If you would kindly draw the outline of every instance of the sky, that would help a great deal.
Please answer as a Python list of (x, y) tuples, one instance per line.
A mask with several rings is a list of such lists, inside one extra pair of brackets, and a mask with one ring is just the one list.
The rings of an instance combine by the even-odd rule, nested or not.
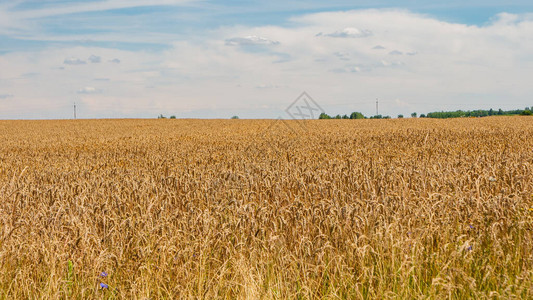
[(0, 119), (72, 119), (75, 102), (77, 118), (154, 118), (161, 114), (181, 118), (229, 118), (234, 115), (244, 118), (287, 118), (286, 110), (305, 91), (328, 115), (347, 114), (357, 110), (368, 116), (376, 114), (375, 101), (379, 98), (379, 114), (394, 116), (445, 110), (498, 109), (514, 109), (533, 106), (533, 2), (529, 1), (429, 1), (316, 1), (102, 0), (0, 0)]

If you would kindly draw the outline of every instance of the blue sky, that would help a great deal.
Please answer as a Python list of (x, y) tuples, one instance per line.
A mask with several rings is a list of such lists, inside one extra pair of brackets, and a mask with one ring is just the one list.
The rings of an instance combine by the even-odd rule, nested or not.
[(311, 94), (326, 112), (333, 114), (360, 111), (368, 115), (373, 114), (375, 98), (381, 99), (381, 113), (392, 115), (453, 109), (504, 108), (520, 108), (533, 105), (533, 91), (528, 80), (533, 70), (533, 5), (528, 1), (448, 1), (442, 4), (431, 1), (246, 1), (134, 0), (80, 1), (46, 0), (0, 0), (0, 118), (71, 118), (73, 102), (77, 103), (79, 116), (84, 118), (117, 117), (154, 117), (161, 113), (181, 117), (227, 118), (236, 114), (246, 118), (275, 118), (283, 115), (284, 110), (303, 90)]

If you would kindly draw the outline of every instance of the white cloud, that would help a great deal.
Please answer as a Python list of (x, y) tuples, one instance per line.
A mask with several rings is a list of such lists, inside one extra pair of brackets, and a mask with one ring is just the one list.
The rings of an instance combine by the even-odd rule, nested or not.
[(16, 12), (16, 15), (25, 19), (30, 19), (48, 17), (68, 14), (94, 12), (112, 10), (137, 7), (157, 6), (164, 5), (183, 5), (196, 1), (194, 0), (104, 0), (102, 1), (89, 1), (69, 4), (61, 3), (57, 5), (51, 5), (46, 8)]
[(97, 94), (102, 92), (102, 91), (93, 87), (85, 87), (80, 89), (76, 92), (79, 94)]
[(395, 99), (394, 102), (397, 106), (402, 107), (409, 107), (409, 103), (407, 103), (407, 102), (400, 99)]
[(340, 60), (344, 60), (346, 61), (350, 60), (350, 53), (348, 52), (335, 52), (334, 55), (335, 56), (339, 58)]
[(280, 43), (277, 41), (271, 40), (267, 38), (253, 35), (249, 36), (243, 37), (235, 37), (228, 39), (226, 39), (226, 45), (233, 46), (243, 46), (270, 45), (277, 45)]
[(117, 64), (120, 64), (121, 62), (121, 60), (117, 58), (115, 58), (109, 61), (109, 62)]
[[(351, 27), (347, 27), (340, 31), (336, 31), (332, 33), (326, 34), (324, 35), (329, 37), (346, 38), (362, 38), (372, 36), (373, 33), (369, 30), (365, 29), (363, 30), (356, 28)], [(319, 33), (318, 36), (322, 36), (322, 33)]]
[[(62, 17), (66, 15), (90, 13), (121, 9), (156, 6), (182, 6), (191, 5), (202, 0), (99, 0), (77, 1), (33, 1), (36, 2), (47, 2), (39, 8), (21, 9), (19, 5), (25, 1), (13, 0), (5, 3), (0, 3), (0, 34), (7, 34), (15, 36), (18, 39), (60, 40), (64, 38), (64, 35), (52, 36), (42, 34), (42, 28), (40, 24), (43, 19), (53, 17)], [(28, 5), (28, 7), (34, 7), (37, 5)], [(72, 36), (67, 39), (72, 40)], [(120, 36), (120, 41), (124, 38)]]
[(389, 55), (403, 55), (403, 52), (398, 50), (394, 50), (390, 52), (389, 51)]
[(101, 57), (93, 55), (92, 55), (88, 58), (89, 62), (94, 63), (100, 63), (101, 61)]
[(381, 66), (386, 67), (403, 66), (405, 65), (405, 63), (401, 61), (395, 61), (381, 60)]
[(275, 89), (282, 88), (286, 87), (286, 86), (271, 84), (261, 84), (255, 87), (258, 89)]
[(86, 61), (82, 60), (78, 58), (68, 58), (64, 60), (64, 64), (71, 65), (82, 65), (86, 64)]
[(0, 99), (4, 99), (11, 98), (14, 96), (10, 94), (0, 94)]
[(377, 45), (375, 46), (371, 49), (378, 50), (382, 50), (387, 49), (385, 47), (380, 45)]

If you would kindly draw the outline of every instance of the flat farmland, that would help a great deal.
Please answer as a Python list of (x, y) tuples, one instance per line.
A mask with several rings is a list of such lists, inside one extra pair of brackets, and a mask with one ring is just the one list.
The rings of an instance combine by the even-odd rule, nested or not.
[(169, 299), (190, 298), (289, 299), (529, 298), (533, 298), (533, 119), (529, 117), (492, 117), (471, 119), (320, 120), (298, 121), (252, 120), (100, 120), (0, 121), (0, 299), (43, 298)]

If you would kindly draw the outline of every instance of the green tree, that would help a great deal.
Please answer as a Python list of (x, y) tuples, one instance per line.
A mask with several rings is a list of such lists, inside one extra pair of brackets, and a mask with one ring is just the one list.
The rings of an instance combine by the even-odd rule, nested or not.
[(170, 116), (170, 119), (176, 119), (176, 117), (177, 116), (174, 115)]
[(391, 117), (390, 116), (376, 115), (375, 116), (371, 116), (370, 119), (391, 119)]
[(401, 114), (399, 114), (398, 117), (400, 119), (404, 118), (405, 117)]
[(418, 117), (417, 116), (417, 114), (418, 113), (415, 112), (411, 113), (411, 117), (414, 118)]
[(232, 116), (231, 119), (239, 119), (239, 117), (235, 115), (236, 116)]
[(321, 113), (319, 116), (319, 119), (331, 119), (331, 115), (330, 117), (329, 115), (325, 113)]
[(362, 113), (358, 112), (352, 112), (350, 116), (350, 119), (364, 119), (365, 117)]

